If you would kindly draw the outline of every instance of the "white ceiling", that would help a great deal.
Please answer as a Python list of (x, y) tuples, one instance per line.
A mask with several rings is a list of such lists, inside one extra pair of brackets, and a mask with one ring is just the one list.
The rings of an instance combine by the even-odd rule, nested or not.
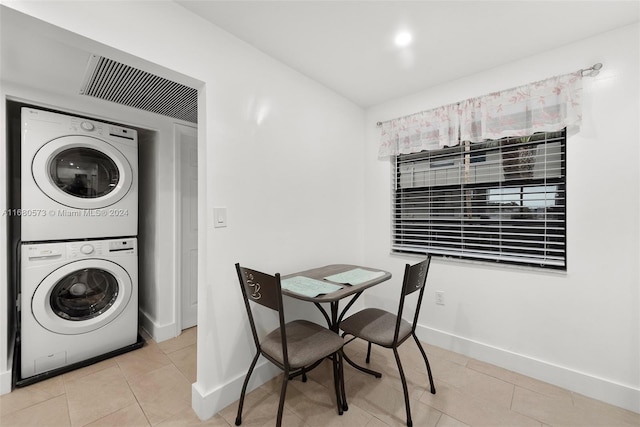
[(0, 14), (0, 74), (3, 80), (33, 88), (56, 92), (67, 95), (79, 93), (91, 52), (79, 49), (70, 43), (66, 43), (60, 35), (65, 33), (50, 25), (7, 8), (2, 8)]
[[(488, 69), (640, 20), (640, 1), (462, 1), (285, 1), (237, 1), (176, 1), (181, 5), (244, 40), (264, 52), (364, 107), (373, 105)], [(79, 44), (69, 39), (77, 36), (2, 6), (0, 17), (0, 76), (5, 80), (31, 87), (78, 95), (91, 50), (78, 49)], [(398, 29), (408, 29), (414, 33), (414, 43), (406, 50), (395, 47), (392, 40)]]
[[(318, 1), (237, 1), (176, 1), (181, 5), (264, 52), (362, 106), (367, 107), (529, 56), (640, 20), (640, 1), (476, 1), (334, 1), (330, 0)], [(413, 35), (414, 43), (406, 48), (397, 48), (392, 41), (399, 30), (409, 30)]]

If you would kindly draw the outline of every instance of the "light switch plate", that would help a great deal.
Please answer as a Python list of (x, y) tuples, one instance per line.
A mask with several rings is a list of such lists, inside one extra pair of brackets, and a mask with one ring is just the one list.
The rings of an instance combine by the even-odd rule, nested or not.
[(227, 227), (227, 212), (225, 207), (217, 207), (219, 208), (214, 208), (214, 227), (217, 228)]

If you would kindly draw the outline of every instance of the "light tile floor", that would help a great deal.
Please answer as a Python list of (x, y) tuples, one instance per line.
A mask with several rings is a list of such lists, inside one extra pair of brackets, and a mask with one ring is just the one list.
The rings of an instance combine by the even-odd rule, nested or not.
[[(207, 421), (201, 422), (191, 409), (191, 385), (196, 379), (196, 328), (187, 330), (179, 337), (158, 344), (146, 337), (147, 343), (143, 348), (12, 392), (0, 397), (0, 423), (1, 427), (20, 426), (92, 426), (234, 426), (237, 402), (227, 407)], [(571, 392), (437, 347), (426, 346), (435, 379), (437, 395), (430, 395), (424, 363), (414, 343), (409, 340), (399, 348), (409, 385), (413, 420), (416, 427), (505, 426), (640, 426), (640, 415)], [(376, 379), (345, 365), (345, 375), (349, 410), (339, 417), (335, 409), (330, 362), (326, 362), (310, 373), (308, 382), (291, 381), (287, 391), (283, 425), (306, 427), (319, 426), (380, 427), (405, 425), (403, 392), (392, 351), (374, 347), (370, 366), (383, 373), (382, 379)], [(274, 426), (282, 377), (280, 375), (247, 395), (242, 426)], [(344, 348), (352, 360), (363, 361), (366, 350), (366, 343), (354, 341)]]

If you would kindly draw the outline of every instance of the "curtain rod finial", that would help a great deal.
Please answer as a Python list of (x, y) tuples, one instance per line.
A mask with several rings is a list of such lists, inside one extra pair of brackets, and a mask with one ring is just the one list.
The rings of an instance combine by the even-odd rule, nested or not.
[[(581, 72), (583, 76), (587, 75), (591, 77), (596, 77), (599, 73), (600, 69), (602, 69), (603, 65), (602, 63), (597, 63), (588, 68), (582, 69)], [(589, 74), (584, 74), (587, 73)]]
[(382, 126), (383, 123), (380, 121), (379, 120), (376, 124), (377, 128), (378, 127)]

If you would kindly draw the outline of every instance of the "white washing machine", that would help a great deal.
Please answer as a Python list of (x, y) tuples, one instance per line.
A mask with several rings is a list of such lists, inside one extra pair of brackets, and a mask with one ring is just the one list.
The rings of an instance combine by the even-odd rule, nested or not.
[(20, 299), (21, 375), (23, 379), (108, 353), (136, 343), (138, 334), (138, 289), (137, 242), (135, 238), (92, 240), (73, 242), (23, 244), (21, 248), (21, 295)]
[(21, 180), (21, 241), (47, 241), (113, 237), (137, 236), (138, 228), (138, 149), (137, 134), (135, 130), (91, 120), (24, 107), (22, 111)]

